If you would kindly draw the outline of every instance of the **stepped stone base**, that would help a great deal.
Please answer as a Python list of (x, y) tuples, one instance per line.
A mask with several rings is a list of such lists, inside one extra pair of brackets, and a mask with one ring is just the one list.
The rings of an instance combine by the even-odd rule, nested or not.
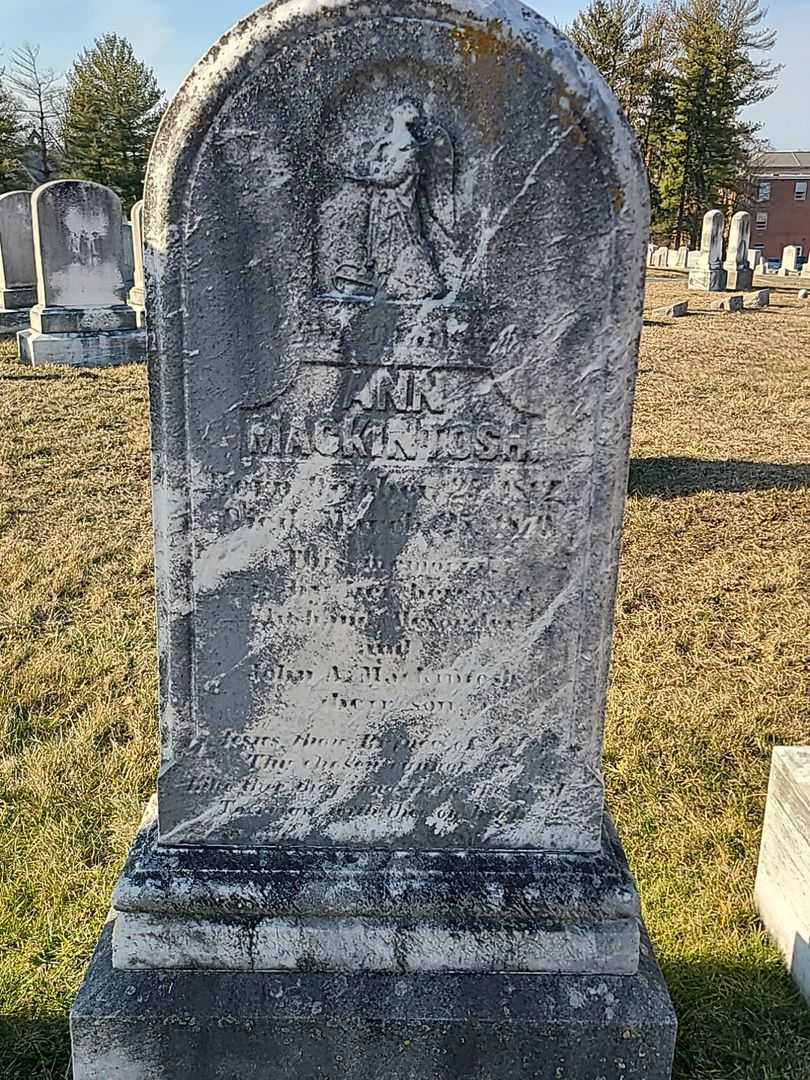
[(693, 290), (716, 292), (722, 292), (726, 289), (727, 275), (725, 269), (708, 269), (696, 267), (689, 270), (688, 289)]
[(17, 334), (19, 361), (30, 366), (57, 364), (82, 367), (100, 367), (144, 362), (146, 357), (146, 340), (144, 331), (135, 329), (106, 332), (74, 333), (40, 333), (33, 329), (28, 329)]
[(646, 936), (642, 938), (640, 970), (633, 976), (416, 973), (272, 973), (160, 971), (123, 971), (112, 968), (111, 926), (107, 924), (71, 1014), (74, 1080), (328, 1080), (609, 1080), (669, 1080), (677, 1026), (669, 996)]
[(753, 271), (749, 269), (737, 270), (739, 269), (727, 269), (727, 281), (726, 288), (730, 291), (742, 291), (751, 289), (753, 281)]
[(114, 894), (113, 958), (120, 969), (225, 969), (249, 971), (483, 971), (633, 974), (638, 970), (640, 907), (637, 890), (612, 823), (605, 815), (602, 849), (593, 853), (506, 852), (481, 850), (402, 852), (264, 848), (240, 851), (203, 847), (170, 847), (159, 845), (154, 800), (147, 811)]

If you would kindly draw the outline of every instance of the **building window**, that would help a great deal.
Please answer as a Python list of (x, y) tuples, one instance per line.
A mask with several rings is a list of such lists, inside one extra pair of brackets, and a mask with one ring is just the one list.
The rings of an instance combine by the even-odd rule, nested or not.
[(794, 194), (794, 199), (797, 201), (805, 201), (807, 197), (808, 181), (798, 181), (795, 183)]
[(767, 229), (768, 223), (768, 212), (762, 212), (756, 214), (756, 230), (763, 230)]
[(757, 202), (767, 202), (770, 200), (771, 192), (771, 182), (760, 182), (758, 186), (758, 191)]

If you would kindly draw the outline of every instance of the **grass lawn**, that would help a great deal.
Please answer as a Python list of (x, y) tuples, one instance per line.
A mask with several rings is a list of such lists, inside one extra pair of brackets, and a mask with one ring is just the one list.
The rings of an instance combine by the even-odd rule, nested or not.
[[(679, 1013), (681, 1028), (675, 1076), (682, 1080), (810, 1080), (810, 1018), (758, 924), (751, 899), (772, 745), (810, 741), (807, 640), (810, 615), (810, 305), (782, 286), (767, 310), (734, 314), (699, 311), (683, 319), (648, 319), (642, 347), (605, 758), (610, 801), (642, 892), (647, 920)], [(86, 371), (18, 368), (10, 345), (0, 344), (0, 891), (0, 1076), (4, 1080), (64, 1078), (68, 1067), (67, 1012), (104, 919), (112, 888), (153, 782), (158, 761), (145, 377), (141, 368)], [(686, 296), (685, 278), (662, 271), (650, 273), (647, 310)]]

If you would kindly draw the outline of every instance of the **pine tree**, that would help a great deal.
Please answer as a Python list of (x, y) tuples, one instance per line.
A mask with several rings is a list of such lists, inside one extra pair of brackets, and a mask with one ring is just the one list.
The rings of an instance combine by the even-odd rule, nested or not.
[(567, 32), (573, 41), (595, 65), (613, 90), (629, 120), (633, 124), (640, 99), (647, 65), (645, 34), (647, 11), (644, 0), (591, 0), (589, 7), (577, 16)]
[(23, 134), (23, 118), (20, 102), (0, 84), (0, 193), (30, 186), (24, 167), (25, 144)]
[(666, 145), (660, 188), (661, 199), (654, 231), (667, 234), (675, 245), (685, 242), (697, 243), (704, 211), (713, 207), (732, 204), (747, 182), (748, 160), (758, 127), (741, 119), (741, 109), (767, 97), (772, 91), (778, 67), (755, 59), (752, 54), (772, 49), (776, 35), (761, 26), (765, 16), (758, 0), (685, 0), (674, 14), (673, 29), (677, 52), (674, 66), (672, 119)]
[(141, 198), (147, 160), (160, 118), (162, 94), (153, 71), (135, 57), (132, 47), (126, 39), (111, 33), (100, 38), (76, 60), (68, 76), (65, 113), (65, 146), (67, 166), (73, 176), (107, 185), (118, 193), (127, 210)]
[(671, 117), (672, 46), (669, 5), (663, 0), (649, 4), (644, 0), (591, 0), (590, 6), (576, 18), (568, 31), (574, 42), (595, 65), (611, 87), (636, 134), (648, 171), (654, 210), (660, 204), (656, 183), (660, 174), (661, 148)]

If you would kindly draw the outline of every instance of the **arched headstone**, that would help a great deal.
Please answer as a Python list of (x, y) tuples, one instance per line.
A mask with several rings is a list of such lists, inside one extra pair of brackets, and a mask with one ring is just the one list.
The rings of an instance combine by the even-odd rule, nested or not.
[(36, 303), (36, 281), (31, 214), (31, 191), (13, 191), (0, 195), (0, 333), (15, 333), (28, 325), (30, 308)]
[(143, 230), (143, 199), (133, 206), (131, 213), (131, 219), (134, 265), (134, 283), (129, 295), (129, 303), (136, 311), (139, 321), (142, 326), (145, 304), (143, 250), (144, 239)]
[(751, 233), (751, 215), (747, 212), (741, 211), (734, 214), (731, 220), (726, 258), (724, 266), (727, 276), (727, 289), (732, 290), (747, 290), (752, 287), (753, 271), (749, 263), (749, 248)]
[(724, 216), (720, 210), (711, 210), (704, 215), (699, 256), (695, 268), (690, 271), (688, 285), (690, 289), (706, 291), (723, 291), (726, 286), (726, 272), (723, 266), (723, 240)]
[(123, 221), (120, 198), (110, 189), (92, 182), (60, 179), (43, 185), (33, 193), (32, 210), (38, 296), (38, 304), (31, 309), (31, 328), (17, 335), (21, 362), (35, 365), (53, 363), (81, 366), (104, 366), (145, 360), (145, 337), (137, 328), (135, 312), (126, 304), (128, 260), (125, 255)]
[[(225, 1076), (351, 1075), (400, 1079), (460, 1076), (536, 1078), (557, 1062), (576, 1078), (669, 1077), (675, 1017), (641, 928), (637, 894), (604, 805), (601, 748), (648, 230), (647, 183), (639, 153), (614, 98), (590, 64), (546, 21), (518, 4), (326, 3), (269, 5), (240, 24), (200, 62), (167, 111), (153, 149), (144, 196), (163, 749), (156, 820), (147, 818), (115, 894), (111, 949), (103, 942), (72, 1016), (75, 1080), (100, 1080), (112, 1057), (123, 1075), (187, 1076), (189, 1039), (211, 1051), (193, 1057), (197, 1080)], [(512, 997), (516, 972), (533, 980)], [(172, 994), (156, 989), (171, 968)]]

